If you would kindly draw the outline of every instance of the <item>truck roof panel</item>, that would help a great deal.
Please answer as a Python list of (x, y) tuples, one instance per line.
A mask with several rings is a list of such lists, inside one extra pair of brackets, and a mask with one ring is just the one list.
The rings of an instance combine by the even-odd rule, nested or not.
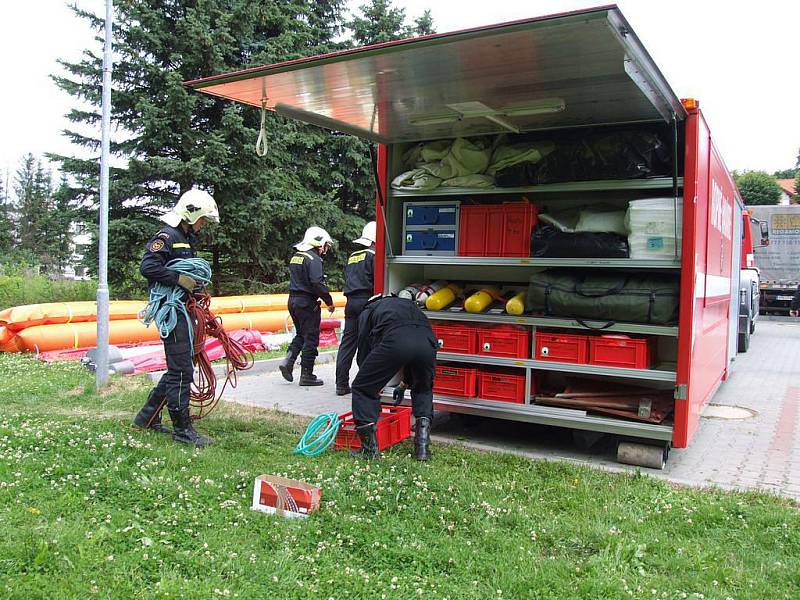
[(201, 92), (260, 107), (263, 100), (268, 109), (299, 120), (386, 143), (587, 125), (660, 120), (685, 119), (683, 106), (617, 7), (613, 5), (358, 48), (335, 53), (273, 64), (187, 82), (189, 86)]

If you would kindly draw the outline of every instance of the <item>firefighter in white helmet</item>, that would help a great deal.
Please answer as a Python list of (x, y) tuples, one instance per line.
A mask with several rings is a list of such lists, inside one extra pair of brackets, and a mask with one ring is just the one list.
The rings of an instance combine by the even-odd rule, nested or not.
[[(193, 354), (186, 319), (179, 318), (173, 330), (163, 340), (165, 351), (167, 370), (150, 393), (147, 401), (134, 420), (134, 424), (141, 428), (171, 434), (175, 441), (200, 447), (213, 443), (210, 438), (200, 435), (194, 430), (189, 414), (190, 387), (193, 379)], [(219, 223), (219, 214), (215, 200), (209, 193), (198, 189), (191, 189), (183, 194), (173, 209), (160, 218), (166, 225), (147, 243), (140, 268), (141, 273), (148, 280), (149, 288), (158, 283), (170, 286), (181, 286), (190, 293), (197, 287), (197, 282), (189, 276), (178, 273), (165, 267), (171, 260), (195, 258), (196, 233), (209, 221)], [(172, 431), (161, 424), (161, 410), (166, 403), (173, 425)]]
[(336, 368), (336, 394), (340, 396), (350, 394), (349, 374), (353, 358), (356, 352), (358, 341), (358, 320), (368, 300), (374, 293), (374, 264), (376, 233), (376, 223), (372, 221), (366, 224), (359, 239), (353, 242), (364, 247), (352, 253), (349, 257), (344, 272), (344, 287), (343, 292), (347, 299), (345, 310), (345, 327), (337, 355)]
[(329, 314), (334, 312), (334, 303), (326, 283), (323, 266), (323, 257), (333, 245), (333, 241), (328, 233), (320, 227), (312, 226), (307, 229), (302, 240), (294, 245), (297, 251), (289, 262), (290, 279), (288, 309), (293, 321), (296, 333), (289, 347), (287, 355), (278, 367), (286, 381), (293, 381), (292, 371), (296, 360), (302, 351), (300, 386), (316, 386), (323, 385), (323, 381), (315, 376), (313, 372), (319, 340), (321, 316), (320, 299), (326, 304)]

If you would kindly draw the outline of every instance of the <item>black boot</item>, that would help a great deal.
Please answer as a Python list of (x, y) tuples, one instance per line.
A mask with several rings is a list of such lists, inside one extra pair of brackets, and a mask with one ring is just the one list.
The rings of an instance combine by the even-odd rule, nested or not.
[(369, 424), (356, 426), (356, 431), (359, 437), (361, 448), (351, 452), (355, 456), (364, 458), (368, 460), (379, 459), (380, 455), (377, 442), (376, 433), (376, 425), (371, 423)]
[(162, 424), (161, 411), (165, 400), (164, 396), (157, 396), (155, 387), (150, 393), (147, 401), (133, 420), (133, 424), (137, 427), (144, 429), (161, 433), (172, 433), (172, 430)]
[(297, 358), (297, 354), (295, 354), (290, 350), (287, 354), (283, 360), (279, 365), (279, 369), (284, 379), (290, 382), (294, 381), (293, 380), (293, 375), (292, 373), (295, 362)]
[(427, 461), (430, 457), (429, 447), (431, 419), (427, 417), (420, 417), (416, 419), (414, 444), (415, 448), (415, 458), (419, 461)]
[(299, 386), (320, 386), (324, 384), (323, 380), (316, 377), (313, 372), (313, 366), (301, 366), (301, 374), (299, 382)]
[(213, 444), (213, 439), (199, 434), (193, 427), (188, 407), (177, 411), (169, 410), (170, 416), (173, 423), (173, 440), (180, 443), (191, 444), (197, 447), (203, 447)]
[(343, 396), (351, 394), (352, 391), (349, 385), (347, 385), (341, 386), (337, 385), (336, 390), (336, 392), (335, 392), (337, 396)]

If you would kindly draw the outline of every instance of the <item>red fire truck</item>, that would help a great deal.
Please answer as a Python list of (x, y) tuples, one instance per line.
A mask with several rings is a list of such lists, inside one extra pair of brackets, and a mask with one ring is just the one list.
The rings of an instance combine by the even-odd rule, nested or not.
[[(696, 100), (679, 100), (617, 7), (613, 5), (353, 49), (214, 76), (186, 83), (200, 92), (271, 110), (288, 117), (363, 138), (377, 144), (377, 217), (376, 292), (396, 293), (416, 283), (455, 282), (454, 294), (464, 286), (524, 293), (547, 270), (624, 280), (628, 277), (674, 279), (679, 300), (672, 321), (651, 322), (554, 313), (539, 310), (468, 312), (457, 302), (448, 309), (428, 312), (436, 326), (465, 340), (465, 348), (439, 351), (435, 403), (439, 410), (549, 425), (620, 436), (619, 460), (662, 468), (670, 447), (686, 448), (699, 425), (701, 411), (728, 375), (740, 337), (740, 303), (752, 308), (752, 296), (741, 298), (740, 281), (753, 251), (742, 203)], [(537, 213), (580, 207), (611, 206), (623, 211), (642, 199), (667, 208), (663, 223), (653, 219), (646, 225), (668, 230), (651, 236), (644, 227), (640, 250), (656, 257), (637, 258), (631, 255), (536, 256), (537, 241), (527, 244)], [(519, 151), (542, 158), (516, 185), (500, 185), (500, 171), (441, 186), (435, 180), (442, 170), (406, 171), (409, 156), (434, 155), (445, 147), (496, 148), (508, 138), (533, 141)], [(643, 159), (615, 153), (617, 134), (653, 130), (659, 142), (648, 145)], [(467, 208), (484, 215), (469, 235), (488, 235), (475, 252), (463, 253)], [(519, 214), (520, 202), (530, 203), (521, 237), (512, 239), (509, 213)], [(756, 311), (748, 308), (743, 324), (748, 341)], [(658, 153), (667, 170), (648, 167), (651, 151)], [(512, 351), (491, 351), (509, 336), (517, 343)], [(507, 241), (517, 249), (521, 241), (526, 252), (505, 251)], [(602, 174), (603, 163), (622, 164)], [(502, 238), (495, 253), (486, 248)]]

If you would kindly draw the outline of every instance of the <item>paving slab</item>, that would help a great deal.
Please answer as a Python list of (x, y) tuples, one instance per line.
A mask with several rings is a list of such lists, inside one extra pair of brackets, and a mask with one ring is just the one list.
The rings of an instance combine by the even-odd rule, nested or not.
[[(748, 352), (737, 357), (731, 375), (711, 401), (715, 405), (746, 408), (751, 417), (737, 420), (708, 416), (702, 417), (700, 427), (688, 449), (672, 449), (664, 471), (641, 469), (653, 476), (691, 486), (716, 486), (727, 489), (759, 489), (800, 499), (800, 438), (798, 434), (800, 415), (800, 322), (783, 319), (759, 321)], [(629, 472), (636, 468), (618, 464), (615, 459), (616, 439), (608, 435), (588, 449), (575, 440), (572, 430), (486, 418), (437, 414), (434, 425), (435, 441), (464, 444), (482, 450), (514, 453), (535, 459), (567, 461), (613, 471)], [(318, 388), (300, 388), (297, 384), (284, 381), (279, 372), (266, 370), (256, 374), (241, 376), (237, 389), (225, 391), (225, 399), (245, 404), (276, 409), (304, 416), (313, 416), (325, 412), (344, 412), (350, 410), (350, 397), (336, 397), (334, 391), (334, 364), (317, 366), (316, 372), (326, 383)]]

